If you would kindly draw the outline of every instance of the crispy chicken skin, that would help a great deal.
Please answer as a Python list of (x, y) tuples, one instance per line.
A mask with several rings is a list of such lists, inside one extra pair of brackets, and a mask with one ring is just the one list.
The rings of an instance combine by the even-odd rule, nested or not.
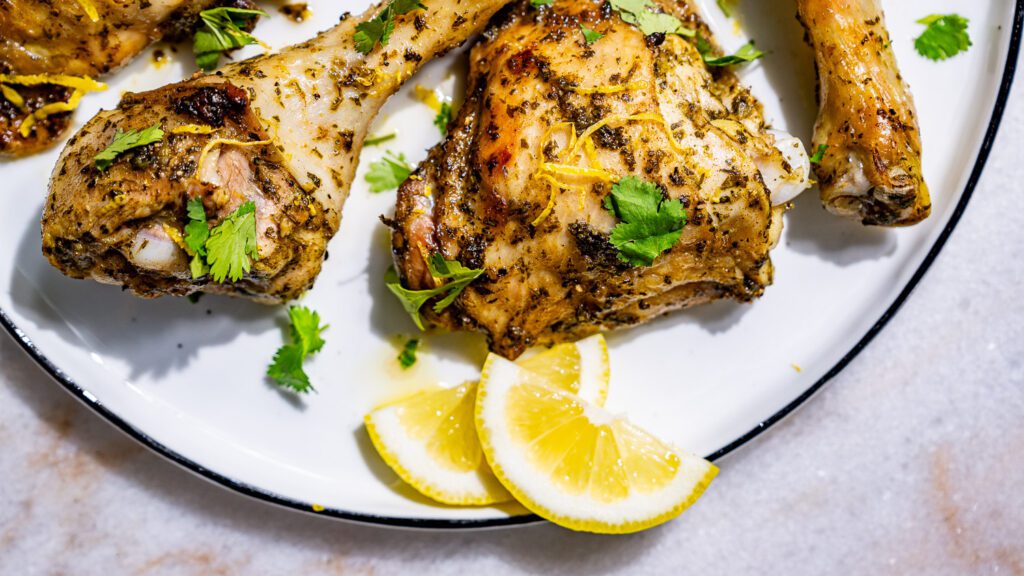
[[(779, 237), (782, 213), (766, 183), (769, 175), (781, 197), (787, 186), (807, 187), (807, 162), (786, 162), (766, 129), (759, 103), (725, 70), (710, 73), (692, 42), (675, 35), (646, 37), (602, 3), (589, 0), (563, 0), (538, 10), (520, 1), (497, 17), (471, 52), (468, 96), (448, 134), (399, 190), (393, 226), (392, 247), (396, 267), (406, 288), (423, 289), (435, 286), (425, 258), (434, 253), (486, 271), (440, 314), (424, 305), (425, 317), (444, 328), (484, 331), (493, 351), (514, 359), (529, 346), (575, 339), (595, 331), (638, 324), (668, 312), (722, 298), (748, 301), (759, 296), (773, 278), (769, 252)], [(602, 205), (614, 182), (629, 174), (657, 184), (667, 198), (681, 200), (689, 217), (678, 243), (647, 267), (633, 267), (620, 260), (608, 236), (617, 220)], [(663, 7), (710, 38), (709, 32), (686, 2), (672, 2)], [(545, 172), (544, 164), (589, 168), (592, 173)], [(605, 35), (588, 45), (579, 29), (583, 25)], [(573, 152), (572, 128), (580, 137)]]
[[(187, 81), (145, 93), (127, 95), (116, 109), (99, 113), (67, 144), (55, 168), (42, 220), (43, 251), (52, 264), (68, 276), (118, 284), (143, 297), (212, 291), (274, 304), (295, 298), (311, 286), (323, 261), (327, 241), (335, 234), (367, 129), (382, 104), (423, 63), (457, 45), (481, 29), (503, 2), (499, 0), (430, 2), (427, 9), (399, 16), (389, 44), (364, 56), (354, 48), (355, 25), (376, 15), (383, 7), (374, 7), (360, 17), (346, 17), (339, 25), (312, 40), (276, 53), (229, 65), (214, 75), (199, 75)], [(255, 203), (259, 259), (240, 282), (217, 284), (208, 277), (192, 278), (180, 237), (187, 220), (186, 205), (189, 198), (202, 198), (213, 225), (247, 200)], [(124, 153), (105, 172), (95, 169), (93, 158), (109, 145), (116, 131), (143, 128), (159, 123), (165, 134), (164, 141)], [(213, 133), (174, 132), (190, 125), (213, 129)]]
[[(96, 8), (97, 20), (93, 22), (81, 4), (74, 0), (0, 0), (0, 74), (23, 75), (47, 74), (98, 77), (120, 68), (151, 43), (163, 38), (177, 39), (190, 36), (200, 11), (216, 6), (255, 7), (249, 0), (150, 0), (143, 2), (119, 0), (89, 0), (88, 4)], [(49, 103), (65, 101), (70, 97), (70, 90), (55, 84), (31, 87), (17, 87), (20, 94), (25, 97), (27, 109), (21, 109), (0, 95), (0, 155), (21, 156), (36, 152), (51, 144), (61, 136), (70, 124), (72, 112), (53, 114), (37, 124), (26, 138), (18, 134), (18, 128), (25, 115)]]
[(931, 205), (929, 191), (922, 174), (920, 133), (913, 99), (897, 65), (878, 0), (799, 0), (799, 14), (815, 51), (820, 84), (821, 107), (814, 135), (814, 147), (827, 145), (823, 160), (816, 167), (823, 204), (832, 213), (857, 220), (868, 225), (899, 226), (914, 224), (929, 216)]

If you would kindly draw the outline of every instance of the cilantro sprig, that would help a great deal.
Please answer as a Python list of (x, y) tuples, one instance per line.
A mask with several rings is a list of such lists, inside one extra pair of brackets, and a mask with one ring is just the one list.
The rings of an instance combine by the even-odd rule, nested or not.
[(464, 266), (459, 262), (446, 260), (439, 254), (433, 254), (427, 259), (428, 269), (433, 277), (449, 281), (432, 289), (422, 290), (410, 290), (403, 287), (394, 269), (389, 269), (385, 277), (385, 284), (393, 294), (397, 297), (420, 330), (425, 329), (420, 313), (422, 306), (430, 300), (443, 294), (445, 297), (433, 304), (433, 310), (438, 313), (450, 306), (467, 286), (485, 271), (481, 269), (471, 269)]
[(692, 38), (697, 32), (683, 26), (681, 21), (672, 15), (656, 11), (656, 5), (650, 0), (610, 0), (611, 7), (619, 13), (622, 20), (639, 28), (644, 35), (660, 34), (676, 34)]
[(581, 31), (587, 44), (592, 44), (597, 41), (604, 37), (604, 34), (598, 32), (594, 30), (587, 27), (581, 25)]
[(110, 167), (118, 156), (131, 149), (162, 141), (164, 133), (159, 123), (140, 130), (133, 129), (126, 132), (117, 129), (110, 145), (95, 156), (94, 163), (97, 170), (103, 171)]
[(917, 23), (925, 25), (925, 31), (914, 41), (915, 48), (919, 54), (934, 61), (946, 60), (962, 52), (966, 51), (972, 46), (972, 42), (967, 31), (969, 20), (957, 14), (949, 14), (945, 15), (933, 14), (917, 21)]
[(292, 306), (289, 310), (291, 342), (280, 347), (275, 354), (273, 360), (267, 371), (267, 376), (274, 380), (278, 385), (298, 393), (305, 393), (315, 390), (303, 366), (304, 359), (322, 349), (325, 343), (321, 335), (329, 326), (320, 326), (320, 318), (318, 313), (306, 307)]
[(814, 154), (808, 159), (811, 164), (820, 164), (823, 160), (828, 148), (827, 143), (818, 145)]
[(387, 151), (384, 157), (371, 163), (368, 171), (365, 176), (365, 180), (369, 183), (371, 192), (376, 193), (397, 189), (411, 174), (413, 170), (402, 153), (397, 154)]
[(666, 199), (658, 185), (628, 175), (613, 185), (611, 194), (606, 197), (603, 206), (620, 220), (611, 231), (610, 241), (618, 249), (618, 259), (633, 266), (650, 266), (659, 255), (673, 247), (679, 239), (687, 220), (687, 215), (680, 201)]
[(222, 53), (249, 45), (262, 43), (244, 28), (252, 19), (267, 15), (264, 11), (258, 10), (227, 7), (221, 7), (201, 11), (199, 15), (203, 25), (195, 31), (193, 42), (193, 49), (197, 66), (208, 73), (216, 68)]
[(223, 283), (228, 280), (235, 283), (251, 270), (252, 262), (258, 259), (258, 250), (256, 233), (255, 204), (251, 201), (244, 203), (215, 227), (210, 229), (201, 198), (193, 198), (188, 201), (187, 206), (188, 223), (185, 228), (184, 242), (191, 257), (190, 268), (193, 278), (199, 278), (209, 273), (214, 282)]
[(396, 17), (419, 9), (425, 9), (426, 7), (421, 0), (391, 0), (387, 7), (371, 20), (357, 24), (354, 38), (356, 50), (365, 55), (370, 53), (379, 43), (382, 47), (387, 45), (394, 30)]
[(715, 56), (710, 42), (702, 36), (697, 36), (697, 48), (707, 66), (712, 67), (724, 67), (753, 61), (765, 56), (761, 50), (757, 49), (752, 41), (739, 48), (734, 54), (721, 56)]
[(448, 126), (451, 121), (453, 113), (452, 105), (448, 102), (441, 102), (437, 113), (433, 121), (434, 125), (438, 128), (442, 136), (446, 136)]

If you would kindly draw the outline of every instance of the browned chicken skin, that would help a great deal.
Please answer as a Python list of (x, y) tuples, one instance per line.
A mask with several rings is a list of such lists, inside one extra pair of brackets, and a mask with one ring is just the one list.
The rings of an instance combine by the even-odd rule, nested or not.
[[(693, 42), (676, 35), (646, 37), (602, 3), (588, 0), (564, 0), (538, 10), (521, 1), (495, 20), (471, 52), (468, 96), (444, 142), (436, 146), (398, 193), (392, 244), (396, 266), (406, 288), (425, 289), (435, 286), (425, 258), (434, 254), (486, 271), (439, 315), (424, 305), (426, 318), (448, 328), (478, 330), (487, 334), (492, 350), (513, 359), (530, 346), (574, 339), (595, 331), (645, 322), (669, 311), (727, 297), (746, 302), (760, 295), (773, 278), (769, 253), (780, 233), (782, 208), (774, 205), (766, 179), (801, 179), (797, 169), (782, 158), (764, 124), (759, 103), (726, 71), (709, 72)], [(630, 266), (620, 259), (608, 236), (616, 220), (602, 205), (614, 182), (629, 174), (657, 184), (668, 198), (681, 200), (689, 217), (678, 242), (649, 266)], [(686, 1), (664, 5), (688, 26), (710, 35)], [(592, 45), (583, 40), (581, 25), (605, 35)], [(588, 173), (546, 168), (553, 165), (588, 168)], [(581, 137), (573, 151), (572, 129)], [(581, 139), (590, 132), (593, 148)]]
[(815, 51), (820, 82), (821, 108), (815, 130), (814, 147), (827, 146), (823, 160), (816, 167), (823, 203), (830, 212), (872, 225), (899, 226), (917, 223), (929, 215), (931, 206), (930, 195), (922, 174), (920, 133), (914, 103), (908, 87), (899, 72), (878, 0), (799, 0), (799, 13)]
[[(127, 95), (116, 110), (100, 112), (67, 144), (54, 170), (42, 221), (43, 251), (52, 264), (68, 276), (118, 284), (143, 297), (212, 291), (274, 304), (297, 297), (311, 286), (321, 267), (328, 241), (336, 231), (367, 130), (380, 107), (422, 64), (456, 46), (481, 29), (504, 0), (461, 0), (429, 3), (427, 8), (398, 17), (389, 44), (364, 55), (355, 50), (355, 27), (383, 10), (378, 5), (359, 17), (347, 17), (334, 28), (305, 43), (225, 67), (214, 75), (198, 75), (190, 80), (145, 93)], [(187, 222), (186, 202), (201, 197), (213, 225), (246, 201), (254, 202), (259, 258), (238, 282), (216, 283), (209, 275), (193, 278), (180, 237)], [(126, 152), (105, 172), (95, 168), (94, 157), (111, 143), (116, 130), (142, 129), (158, 123), (165, 134), (163, 141)]]
[[(88, 0), (87, 4), (96, 9), (96, 21), (92, 20), (81, 3), (74, 0), (0, 0), (0, 74), (19, 75), (66, 75), (96, 78), (120, 68), (150, 44), (163, 38), (176, 39), (190, 37), (199, 12), (215, 6), (254, 7), (250, 0), (149, 0), (145, 2), (117, 0)], [(72, 112), (62, 112), (51, 115), (36, 124), (26, 138), (17, 130), (27, 114), (50, 103), (67, 101), (72, 92), (68, 88), (49, 84), (38, 86), (12, 86), (25, 98), (25, 106), (18, 107), (0, 94), (0, 155), (21, 156), (37, 152), (59, 139), (70, 124)]]

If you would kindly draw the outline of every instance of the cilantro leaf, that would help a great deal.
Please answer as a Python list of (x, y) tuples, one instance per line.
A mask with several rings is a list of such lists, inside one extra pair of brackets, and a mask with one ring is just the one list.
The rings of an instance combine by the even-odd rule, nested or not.
[(258, 259), (254, 202), (250, 201), (243, 204), (212, 229), (205, 245), (207, 262), (210, 267), (210, 272), (213, 280), (222, 284), (226, 278), (235, 283), (250, 271), (253, 260)]
[(941, 15), (933, 14), (917, 21), (917, 23), (925, 25), (926, 29), (915, 41), (915, 47), (919, 54), (934, 61), (946, 60), (962, 52), (966, 51), (973, 45), (967, 30), (969, 23), (968, 19), (956, 14)]
[(159, 123), (140, 130), (133, 129), (126, 132), (117, 129), (110, 145), (94, 157), (94, 163), (97, 170), (103, 171), (110, 167), (118, 156), (131, 149), (162, 141), (164, 133)]
[(394, 269), (389, 269), (385, 276), (385, 284), (399, 300), (418, 328), (425, 330), (419, 311), (426, 302), (439, 295), (446, 294), (443, 299), (434, 304), (433, 310), (438, 313), (450, 306), (466, 287), (485, 271), (481, 269), (470, 269), (458, 262), (445, 260), (440, 254), (434, 254), (428, 258), (428, 269), (433, 277), (450, 280), (448, 282), (427, 290), (410, 290), (403, 287)]
[(288, 309), (291, 322), (291, 330), (293, 341), (300, 345), (304, 357), (313, 354), (321, 350), (325, 343), (320, 334), (330, 326), (320, 326), (320, 317), (318, 313), (302, 306), (293, 306)]
[(650, 0), (610, 0), (611, 7), (619, 13), (622, 20), (639, 28), (644, 35), (659, 34), (676, 34), (691, 37), (697, 34), (694, 30), (684, 27), (679, 19), (669, 14), (657, 12), (655, 4)]
[(825, 144), (820, 144), (817, 148), (813, 156), (810, 157), (809, 160), (811, 164), (820, 164), (824, 158), (824, 156), (829, 146)]
[(717, 57), (712, 54), (710, 44), (701, 37), (698, 41), (698, 49), (702, 55), (706, 65), (713, 67), (723, 67), (753, 61), (763, 57), (764, 53), (756, 48), (752, 42), (749, 42), (737, 50), (734, 54)]
[(365, 176), (365, 180), (370, 184), (370, 192), (377, 193), (396, 189), (412, 174), (412, 168), (406, 160), (404, 154), (394, 154), (388, 151), (384, 157), (377, 161), (371, 163), (368, 171)]
[(221, 7), (201, 11), (199, 15), (203, 25), (195, 31), (193, 42), (193, 49), (198, 67), (204, 71), (209, 72), (216, 68), (221, 54), (228, 51), (252, 44), (259, 44), (259, 40), (242, 28), (253, 19), (267, 14), (260, 10), (245, 9), (228, 7)]
[(411, 338), (405, 342), (405, 343), (397, 358), (400, 365), (403, 369), (407, 369), (411, 367), (416, 363), (417, 359), (416, 353), (420, 343), (419, 339)]
[(618, 250), (619, 259), (634, 266), (650, 266), (657, 256), (673, 247), (679, 239), (687, 220), (687, 215), (681, 203), (675, 200), (665, 199), (660, 189), (654, 184), (632, 176), (626, 176), (613, 185), (612, 192), (604, 201), (604, 207), (615, 215), (620, 221), (612, 230), (610, 241)]
[(209, 269), (205, 262), (206, 252), (206, 243), (210, 235), (209, 226), (206, 217), (204, 206), (201, 198), (196, 197), (188, 199), (187, 206), (187, 214), (189, 221), (185, 228), (184, 242), (191, 257), (190, 268), (193, 279), (197, 279), (208, 273)]
[(592, 44), (603, 37), (605, 35), (587, 27), (581, 25), (581, 30), (583, 34), (586, 44)]
[(426, 7), (421, 0), (393, 0), (375, 17), (370, 20), (357, 24), (354, 38), (356, 50), (365, 55), (370, 53), (378, 43), (382, 46), (386, 46), (394, 30), (396, 17)]
[(329, 327), (320, 325), (319, 314), (306, 307), (292, 306), (289, 310), (291, 342), (280, 347), (275, 354), (273, 360), (267, 371), (267, 375), (279, 385), (298, 393), (304, 393), (315, 390), (303, 368), (303, 363), (306, 358), (322, 349), (325, 343), (320, 334)]
[(555, 0), (530, 0), (530, 5), (535, 8), (542, 6), (549, 6), (553, 4)]
[(442, 102), (440, 105), (440, 109), (434, 119), (433, 123), (439, 130), (444, 137), (447, 133), (448, 126), (451, 121), (453, 112), (451, 104), (447, 102)]

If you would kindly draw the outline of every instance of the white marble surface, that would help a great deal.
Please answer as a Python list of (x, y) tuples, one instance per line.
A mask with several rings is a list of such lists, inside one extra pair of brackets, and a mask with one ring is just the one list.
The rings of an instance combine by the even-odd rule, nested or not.
[(705, 498), (681, 518), (658, 529), (627, 537), (600, 537), (570, 533), (548, 525), (475, 533), (416, 533), (349, 525), (279, 509), (230, 493), (173, 466), (133, 443), (64, 393), (5, 336), (0, 343), (0, 574), (231, 574), (485, 573), (809, 574), (1024, 574), (1024, 239), (1024, 86), (1018, 82), (991, 161), (966, 215), (932, 270), (888, 328), (838, 377), (800, 411), (722, 463), (722, 473)]

